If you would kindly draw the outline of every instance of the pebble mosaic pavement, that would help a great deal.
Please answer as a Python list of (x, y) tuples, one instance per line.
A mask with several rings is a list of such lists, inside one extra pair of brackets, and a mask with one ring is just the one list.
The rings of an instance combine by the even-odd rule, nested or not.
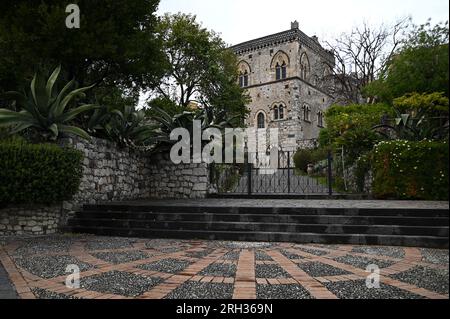
[[(367, 298), (386, 299), (449, 299), (449, 250), (413, 248), (353, 246), (347, 245), (310, 245), (283, 243), (257, 243), (187, 240), (111, 238), (81, 235), (59, 235), (34, 238), (0, 238), (0, 284), (0, 298), (14, 295), (23, 299), (200, 299), (363, 299)], [(367, 273), (365, 267), (368, 263), (380, 265), (381, 271), (381, 289), (367, 289), (366, 284)], [(81, 281), (79, 289), (66, 288), (66, 266), (73, 263), (79, 265)], [(3, 287), (8, 281), (14, 293)]]

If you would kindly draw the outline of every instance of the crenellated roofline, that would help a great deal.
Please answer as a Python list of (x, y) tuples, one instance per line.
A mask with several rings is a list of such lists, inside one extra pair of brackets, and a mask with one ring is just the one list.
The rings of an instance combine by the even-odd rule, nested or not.
[(270, 35), (252, 40), (241, 43), (230, 47), (237, 55), (243, 55), (243, 54), (262, 49), (264, 48), (289, 42), (298, 41), (310, 49), (314, 52), (330, 62), (334, 64), (334, 57), (332, 52), (323, 48), (318, 41), (317, 38), (307, 36), (304, 32), (297, 28), (292, 28), (292, 29)]

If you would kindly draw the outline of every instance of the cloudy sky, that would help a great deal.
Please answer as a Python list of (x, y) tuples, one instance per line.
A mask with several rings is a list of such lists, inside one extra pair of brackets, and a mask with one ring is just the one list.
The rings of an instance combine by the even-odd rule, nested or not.
[(449, 0), (312, 0), (308, 1), (302, 0), (161, 0), (159, 11), (160, 14), (167, 12), (173, 13), (180, 12), (195, 14), (205, 27), (220, 33), (225, 41), (229, 44), (235, 44), (263, 36), (289, 29), (291, 21), (298, 20), (303, 31), (310, 36), (315, 35), (322, 39), (329, 39), (341, 33), (349, 30), (354, 26), (364, 21), (374, 24), (391, 23), (402, 17), (411, 16), (416, 24), (424, 23), (430, 17), (433, 22), (448, 21)]

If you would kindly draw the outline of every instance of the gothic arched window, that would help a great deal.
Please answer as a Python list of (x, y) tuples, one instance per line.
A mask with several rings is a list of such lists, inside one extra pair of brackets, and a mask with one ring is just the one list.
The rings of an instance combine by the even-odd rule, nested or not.
[(318, 126), (320, 127), (324, 127), (323, 122), (324, 116), (323, 112), (319, 111), (317, 114), (318, 118)]
[(239, 78), (239, 83), (241, 87), (247, 87), (249, 83), (248, 78), (249, 80), (248, 72), (246, 69), (244, 73), (240, 73)]
[(305, 104), (304, 104), (302, 108), (303, 112), (303, 117), (304, 121), (309, 122), (311, 122), (311, 110), (309, 106)]
[(244, 61), (241, 61), (239, 64), (238, 68), (239, 70), (239, 83), (240, 87), (245, 87), (249, 86), (249, 79), (250, 71), (250, 67), (248, 63)]
[(281, 67), (278, 62), (276, 65), (276, 80), (280, 80), (281, 78)]
[(284, 119), (284, 106), (282, 105), (280, 105), (279, 112), (279, 117), (280, 121), (282, 119)]
[(286, 79), (288, 75), (287, 73), (287, 69), (289, 65), (290, 61), (288, 55), (282, 51), (277, 52), (271, 62), (271, 69), (276, 71), (275, 72), (276, 76), (276, 80), (279, 80)]
[(265, 127), (265, 117), (264, 112), (263, 114), (262, 112), (258, 114), (257, 119), (257, 125), (258, 129), (264, 129)]
[(273, 110), (274, 116), (274, 120), (278, 120), (279, 118), (279, 111), (278, 106), (275, 106)]
[(300, 77), (304, 80), (308, 80), (310, 72), (310, 65), (308, 57), (306, 53), (304, 53), (301, 55), (300, 62)]

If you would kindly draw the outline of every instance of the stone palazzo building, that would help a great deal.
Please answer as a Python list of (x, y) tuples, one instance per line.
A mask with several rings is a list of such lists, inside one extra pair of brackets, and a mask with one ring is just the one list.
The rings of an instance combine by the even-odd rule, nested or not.
[(333, 54), (322, 47), (316, 36), (309, 37), (299, 29), (299, 25), (297, 21), (291, 23), (291, 29), (286, 31), (267, 36), (239, 44), (231, 47), (238, 57), (239, 61), (239, 82), (241, 86), (246, 88), (251, 98), (249, 108), (251, 112), (247, 120), (247, 126), (259, 129), (279, 128), (279, 142), (282, 151), (295, 151), (299, 148), (307, 148), (313, 146), (319, 135), (320, 129), (324, 127), (324, 113), (333, 102), (333, 97), (327, 93), (323, 85), (323, 79), (330, 75), (335, 63)]

